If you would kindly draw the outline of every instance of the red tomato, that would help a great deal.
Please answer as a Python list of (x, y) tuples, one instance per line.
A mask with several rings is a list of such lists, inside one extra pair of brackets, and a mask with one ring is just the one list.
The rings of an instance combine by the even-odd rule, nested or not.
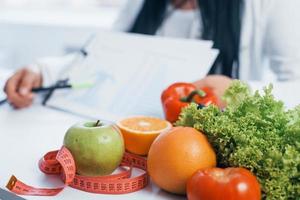
[(255, 176), (249, 171), (243, 168), (228, 168), (224, 169), (218, 168), (209, 168), (211, 169), (200, 170), (195, 173), (189, 180), (187, 184), (187, 195), (189, 200), (261, 200), (261, 195), (260, 186)]

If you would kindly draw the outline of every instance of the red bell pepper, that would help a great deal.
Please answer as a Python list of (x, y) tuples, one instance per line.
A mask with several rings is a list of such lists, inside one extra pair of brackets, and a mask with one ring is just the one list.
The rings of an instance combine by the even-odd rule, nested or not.
[(163, 91), (161, 98), (162, 103), (164, 112), (165, 114), (165, 118), (172, 123), (176, 122), (182, 109), (188, 105), (192, 102), (194, 102), (198, 104), (203, 106), (207, 106), (211, 104), (213, 104), (217, 105), (217, 98), (214, 94), (212, 90), (210, 88), (206, 87), (199, 89), (198, 90), (194, 84), (188, 83), (178, 82), (180, 83), (175, 83), (168, 87), (167, 89)]

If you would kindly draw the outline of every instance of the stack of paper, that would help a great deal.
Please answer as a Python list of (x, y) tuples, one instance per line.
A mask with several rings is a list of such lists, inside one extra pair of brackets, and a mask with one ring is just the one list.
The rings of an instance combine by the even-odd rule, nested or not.
[(213, 49), (211, 41), (174, 39), (122, 33), (100, 32), (90, 43), (86, 48), (88, 56), (71, 67), (63, 75), (69, 77), (72, 83), (94, 82), (94, 86), (89, 89), (79, 90), (57, 91), (47, 105), (94, 118), (109, 120), (115, 120), (121, 117), (132, 115), (145, 115), (163, 117), (162, 107), (160, 101), (160, 96), (163, 90), (169, 85), (175, 82), (192, 82), (205, 76), (216, 58), (218, 51)]

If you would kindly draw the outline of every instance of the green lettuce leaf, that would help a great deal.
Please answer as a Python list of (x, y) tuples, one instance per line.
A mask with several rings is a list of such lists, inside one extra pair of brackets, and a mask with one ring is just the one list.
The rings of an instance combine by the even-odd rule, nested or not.
[(197, 104), (192, 104), (183, 110), (177, 125), (194, 127), (207, 135), (208, 139), (217, 153), (218, 163), (219, 167), (244, 167), (252, 171), (257, 177), (262, 187), (264, 199), (280, 200), (281, 199), (300, 199), (300, 105), (294, 109), (286, 111), (283, 102), (276, 100), (272, 94), (272, 86), (265, 87), (262, 95), (257, 91), (252, 93), (247, 85), (239, 81), (234, 81), (231, 86), (225, 93), (223, 99), (227, 102), (227, 106), (225, 110), (221, 111), (216, 107), (211, 105), (203, 109), (197, 109)]

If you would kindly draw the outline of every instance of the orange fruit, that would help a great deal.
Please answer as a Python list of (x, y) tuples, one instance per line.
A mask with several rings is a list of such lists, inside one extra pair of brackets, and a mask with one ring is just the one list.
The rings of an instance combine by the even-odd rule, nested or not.
[(168, 121), (157, 118), (152, 117), (140, 116), (132, 117), (124, 119), (118, 122), (117, 125), (121, 131), (123, 135), (126, 150), (132, 153), (140, 155), (147, 155), (151, 145), (157, 136), (161, 133), (170, 129), (171, 129), (172, 125)]
[(185, 194), (187, 181), (197, 170), (207, 168), (216, 167), (216, 155), (213, 149), (209, 143), (205, 135), (193, 128), (189, 127), (176, 127), (171, 129), (171, 130), (160, 135), (156, 138), (151, 147), (148, 156), (147, 165), (149, 174), (153, 182), (161, 188), (169, 192), (179, 194)]

